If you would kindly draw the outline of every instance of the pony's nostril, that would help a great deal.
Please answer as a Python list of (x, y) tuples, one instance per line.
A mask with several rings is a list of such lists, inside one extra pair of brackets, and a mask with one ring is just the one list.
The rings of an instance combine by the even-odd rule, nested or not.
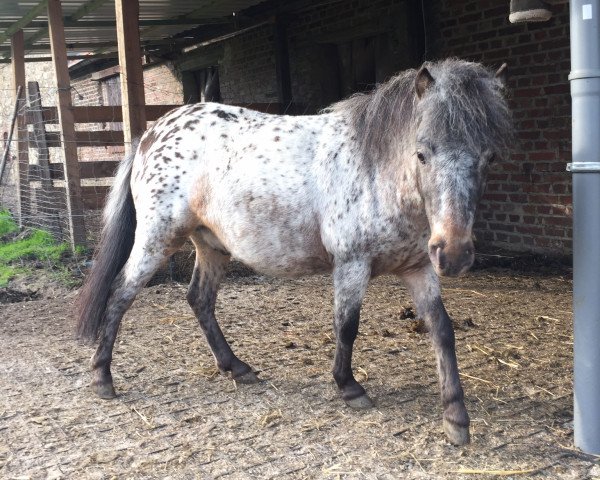
[(431, 244), (429, 248), (431, 253), (434, 254), (436, 254), (436, 252), (443, 250), (444, 246), (442, 242), (438, 242), (440, 243)]

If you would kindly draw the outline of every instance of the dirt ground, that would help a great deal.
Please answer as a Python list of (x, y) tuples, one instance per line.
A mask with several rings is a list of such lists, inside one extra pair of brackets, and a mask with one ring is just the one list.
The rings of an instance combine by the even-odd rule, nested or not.
[(513, 478), (600, 478), (599, 460), (573, 449), (572, 412), (572, 347), (571, 280), (561, 275), (540, 275), (486, 268), (460, 279), (444, 280), (444, 301), (455, 322), (459, 363), (472, 423), (472, 443), (466, 447), (452, 447), (444, 438), (435, 364), (427, 336), (410, 314), (410, 299), (397, 278), (382, 277), (372, 282), (363, 310), (354, 363), (356, 374), (376, 402), (375, 409), (358, 413), (347, 408), (338, 397), (330, 372), (334, 348), (332, 333), (332, 289), (328, 276), (285, 282), (257, 276), (228, 278), (221, 290), (216, 313), (237, 354), (261, 373), (262, 384), (236, 386), (234, 382), (217, 374), (208, 348), (185, 300), (185, 285), (170, 283), (146, 288), (125, 318), (114, 356), (113, 373), (119, 398), (107, 402), (93, 397), (89, 389), (89, 361), (94, 349), (73, 341), (71, 313), (75, 292), (58, 292), (0, 305), (0, 478), (118, 478), (229, 479), (306, 478), (375, 479), (494, 478), (493, 470)]

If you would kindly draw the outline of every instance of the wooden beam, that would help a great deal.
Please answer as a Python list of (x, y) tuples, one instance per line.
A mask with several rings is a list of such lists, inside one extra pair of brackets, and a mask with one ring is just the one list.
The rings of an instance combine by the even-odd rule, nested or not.
[[(231, 17), (195, 18), (177, 18), (167, 19), (153, 19), (139, 20), (140, 27), (161, 26), (176, 26), (180, 25), (184, 26), (201, 25), (215, 25), (228, 24), (232, 23)], [(73, 20), (72, 17), (65, 17), (63, 21), (65, 29), (74, 28), (116, 28), (116, 20)], [(29, 28), (46, 29), (46, 34), (48, 25), (46, 21), (39, 21), (33, 20), (26, 26)], [(13, 26), (15, 22), (0, 21), (0, 29), (7, 29)]]
[(41, 14), (46, 7), (48, 0), (42, 0), (25, 14), (22, 18), (15, 22), (3, 32), (0, 36), (0, 44), (4, 43), (6, 40), (25, 27), (34, 19)]
[(140, 137), (146, 128), (144, 85), (138, 20), (139, 16), (139, 0), (115, 0), (115, 8), (117, 24), (117, 34), (119, 58), (122, 101), (124, 138), (125, 145), (127, 153), (131, 150), (133, 140)]
[[(107, 52), (109, 53), (97, 54), (86, 54), (68, 55), (68, 61), (75, 60), (97, 59), (110, 58), (116, 58), (119, 54), (116, 52)], [(26, 63), (33, 62), (51, 62), (53, 57), (26, 57), (25, 60)], [(10, 53), (7, 53), (7, 58), (0, 58), (0, 64), (11, 63)]]
[[(26, 86), (24, 56), (24, 40), (23, 31), (19, 29), (11, 38), (13, 85), (14, 97), (18, 104), (17, 131), (17, 155), (18, 183), (17, 187), (18, 201), (18, 215), (20, 228), (26, 226), (30, 218), (30, 196), (28, 179), (29, 171), (29, 164), (26, 117), (25, 115), (26, 101)], [(17, 100), (16, 96), (16, 92), (20, 86), (22, 94)]]
[[(89, 123), (118, 122), (122, 121), (122, 106), (72, 106), (75, 123)], [(152, 121), (156, 120), (165, 114), (182, 105), (168, 104), (163, 105), (146, 105), (145, 108), (147, 121)], [(49, 124), (54, 124), (58, 123), (58, 113), (56, 107), (42, 107), (41, 111), (44, 123)], [(27, 123), (32, 124), (34, 120), (31, 115), (27, 115)], [(90, 133), (82, 131), (77, 133), (83, 134)]]
[[(96, 131), (75, 131), (74, 136), (76, 147), (95, 147), (118, 146), (122, 146), (124, 142), (124, 136), (122, 131), (112, 131), (98, 130)], [(60, 132), (46, 132), (46, 136), (47, 146), (51, 148), (62, 147), (63, 145)], [(30, 138), (33, 142), (33, 137)]]
[[(114, 122), (121, 122), (123, 118), (121, 106), (74, 106), (72, 109), (75, 123), (91, 123)], [(166, 104), (164, 105), (145, 105), (145, 113), (147, 121), (155, 121), (170, 111), (182, 105)], [(269, 103), (230, 103), (230, 105), (242, 107), (266, 113), (277, 113), (280, 106), (276, 101)], [(45, 124), (59, 124), (57, 107), (42, 107), (42, 116)], [(84, 142), (86, 137), (95, 132), (92, 131), (78, 131), (75, 138)], [(306, 106), (299, 104), (291, 104), (296, 113), (301, 113)], [(109, 134), (120, 134), (122, 139), (122, 132), (117, 132), (103, 131), (98, 136)], [(31, 115), (27, 115), (26, 119), (28, 124), (35, 122)], [(52, 138), (51, 132), (46, 133)]]
[(78, 245), (86, 245), (86, 239), (78, 162), (75, 138), (74, 118), (72, 110), (71, 88), (68, 68), (65, 37), (62, 10), (60, 0), (48, 0), (48, 10), (49, 30), (56, 81), (57, 91), (58, 116), (60, 125), (64, 158), (66, 201), (71, 244), (73, 248)]
[[(140, 43), (141, 47), (148, 48), (164, 46), (175, 46), (178, 48), (184, 48), (197, 43), (199, 41), (188, 38), (164, 38), (162, 39), (157, 39), (141, 41)], [(77, 50), (88, 51), (92, 49), (108, 49), (117, 47), (119, 43), (112, 41), (97, 42), (89, 41), (77, 41), (73, 42), (68, 42), (65, 47), (70, 51)], [(39, 52), (52, 49), (49, 44), (43, 43), (27, 48), (28, 51), (34, 51)], [(5, 53), (9, 53), (9, 48), (0, 46), (0, 52)]]
[(98, 210), (103, 208), (109, 191), (109, 186), (86, 186), (82, 188), (82, 200), (84, 205), (86, 209), (93, 210)]
[[(80, 162), (80, 175), (81, 179), (90, 179), (109, 178), (113, 177), (119, 164), (119, 161), (90, 161), (88, 162)], [(64, 180), (64, 169), (62, 163), (49, 163), (49, 172), (51, 180)], [(36, 165), (32, 165), (32, 171), (37, 175), (31, 175), (35, 178), (39, 178), (41, 174), (40, 167)]]

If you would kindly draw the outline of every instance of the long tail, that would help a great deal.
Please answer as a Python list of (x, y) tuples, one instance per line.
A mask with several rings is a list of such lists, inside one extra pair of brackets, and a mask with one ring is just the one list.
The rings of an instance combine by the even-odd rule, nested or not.
[(91, 269), (80, 292), (77, 302), (77, 337), (83, 340), (96, 341), (105, 326), (105, 312), (108, 300), (111, 294), (114, 281), (129, 257), (133, 246), (136, 226), (136, 213), (130, 186), (132, 166), (135, 153), (131, 154), (123, 160), (118, 170), (104, 210), (104, 225)]

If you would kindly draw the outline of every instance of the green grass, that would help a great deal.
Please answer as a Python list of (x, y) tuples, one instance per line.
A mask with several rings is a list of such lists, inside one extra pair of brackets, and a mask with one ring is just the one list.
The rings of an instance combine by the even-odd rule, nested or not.
[(0, 210), (0, 287), (6, 286), (8, 282), (18, 274), (27, 273), (31, 270), (27, 266), (27, 261), (42, 261), (47, 263), (49, 267), (59, 267), (59, 271), (65, 268), (60, 266), (60, 262), (69, 252), (69, 246), (65, 243), (58, 243), (48, 232), (40, 230), (32, 230), (30, 234), (22, 238), (15, 237), (11, 239), (9, 234), (18, 231), (18, 228), (8, 212)]
[(6, 235), (14, 232), (18, 230), (18, 226), (13, 220), (9, 212), (5, 210), (0, 210), (0, 238)]

